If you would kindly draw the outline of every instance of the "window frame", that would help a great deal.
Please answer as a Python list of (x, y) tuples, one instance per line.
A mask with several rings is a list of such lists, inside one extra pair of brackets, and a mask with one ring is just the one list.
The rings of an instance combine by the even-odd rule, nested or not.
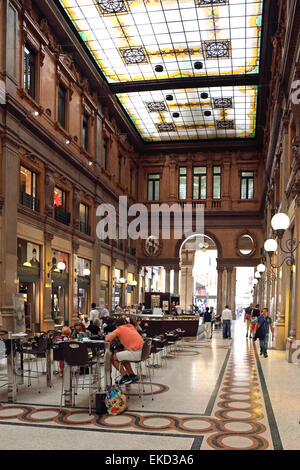
[(86, 151), (88, 152), (89, 142), (88, 143), (89, 135), (89, 122), (90, 116), (85, 112), (83, 112), (82, 119), (82, 148)]
[[(187, 199), (187, 167), (179, 167), (178, 176), (178, 199), (183, 201)], [(181, 182), (181, 178), (184, 178), (185, 182), (184, 184), (185, 186), (185, 197), (181, 197), (181, 187), (180, 189), (182, 183)], [(181, 170), (185, 170), (185, 174), (181, 174)]]
[[(214, 165), (213, 168), (213, 177), (212, 192), (212, 196), (213, 200), (220, 200), (222, 195), (222, 167), (219, 165)], [(217, 198), (215, 195), (215, 177), (219, 177), (219, 195)], [(217, 174), (216, 169), (219, 168), (219, 172)]]
[[(64, 85), (60, 82), (58, 85), (57, 92), (57, 121), (66, 131), (67, 125), (67, 95), (68, 91)], [(61, 122), (60, 117), (60, 103), (62, 102), (60, 99), (60, 90), (63, 90), (64, 94), (64, 98), (63, 102), (64, 104), (63, 123)]]
[[(197, 166), (193, 167), (193, 200), (206, 200), (207, 196), (207, 166), (202, 165), (204, 166)], [(198, 196), (196, 199), (195, 194), (195, 179), (199, 180), (198, 181)], [(205, 181), (205, 197), (202, 197), (202, 179), (206, 180)], [(198, 173), (194, 172), (198, 169), (205, 169), (205, 173)]]
[[(160, 173), (149, 173), (147, 176), (147, 200), (150, 201), (159, 201), (160, 199), (160, 181), (161, 177)], [(157, 184), (158, 186), (158, 198), (155, 198), (155, 194), (157, 189)], [(152, 198), (149, 197), (150, 193), (149, 189), (151, 184), (151, 192)], [(153, 177), (155, 176), (156, 178)]]
[[(240, 199), (243, 200), (250, 200), (254, 199), (255, 191), (255, 172), (252, 170), (243, 170), (242, 172), (241, 170), (240, 183)], [(249, 181), (252, 181), (252, 197), (249, 197)], [(243, 182), (246, 182), (246, 197), (243, 197), (243, 192), (242, 194), (243, 188)], [(252, 176), (243, 176), (244, 173), (252, 173)]]
[[(38, 54), (36, 50), (29, 44), (26, 41), (24, 44), (24, 48), (23, 71), (23, 88), (28, 95), (34, 100), (38, 99), (37, 98), (37, 64)], [(30, 55), (34, 57), (33, 65), (34, 73), (29, 72), (31, 77), (33, 77), (33, 80), (31, 80), (31, 85), (28, 89), (28, 67), (30, 70), (30, 63), (29, 59)], [(28, 54), (27, 55), (26, 50), (28, 50)], [(32, 66), (32, 61), (31, 64)]]
[[(84, 203), (85, 202), (80, 202), (79, 209), (79, 214), (80, 228), (80, 232), (85, 234), (89, 235), (89, 230), (90, 212), (90, 207), (89, 205)], [(84, 206), (84, 210), (85, 212), (84, 216), (84, 220), (82, 220), (81, 215), (81, 207)], [(82, 230), (82, 223), (84, 226), (85, 230)]]

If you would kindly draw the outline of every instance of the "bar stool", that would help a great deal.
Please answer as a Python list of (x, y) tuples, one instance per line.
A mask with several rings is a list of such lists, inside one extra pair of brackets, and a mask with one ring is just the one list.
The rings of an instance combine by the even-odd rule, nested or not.
[[(136, 373), (139, 378), (140, 379), (136, 382), (138, 386), (139, 399), (141, 397), (142, 407), (144, 407), (143, 398), (143, 392), (145, 392), (144, 375), (143, 377), (142, 370), (142, 364), (147, 362), (149, 359), (151, 354), (152, 338), (145, 338), (144, 340), (144, 344), (142, 350), (141, 359), (136, 361), (129, 361), (132, 363), (136, 364), (136, 369), (137, 369)], [(151, 373), (149, 367), (148, 369), (148, 375), (150, 384), (152, 401), (153, 399), (154, 401), (153, 394), (153, 390), (152, 386)], [(126, 384), (125, 387), (132, 385), (130, 384)]]
[[(25, 360), (25, 356), (27, 356), (28, 365), (28, 369), (23, 371), (28, 373), (27, 378), (28, 376), (28, 387), (32, 386), (31, 379), (36, 377), (38, 381), (38, 393), (40, 393), (40, 383), (39, 376), (43, 371), (40, 372), (38, 363), (40, 358), (45, 358), (48, 345), (48, 339), (46, 333), (42, 333), (40, 336), (31, 340), (26, 343), (22, 344), (22, 352)], [(36, 367), (36, 375), (32, 375), (32, 369), (31, 367), (33, 361)]]
[[(85, 369), (88, 368), (89, 382), (88, 381), (89, 397), (89, 413), (91, 416), (91, 405), (93, 394), (92, 386), (93, 384), (93, 380), (96, 376), (96, 383), (98, 378), (98, 371), (96, 367), (96, 372), (97, 373), (93, 374), (93, 366), (98, 366), (97, 365), (97, 360), (90, 358), (87, 346), (83, 343), (79, 342), (72, 341), (63, 343), (63, 352), (64, 360), (71, 369), (71, 376), (72, 402), (72, 406), (75, 406), (75, 395), (77, 395), (78, 386), (79, 380), (80, 369), (83, 368), (85, 376)], [(64, 384), (66, 377), (66, 366), (64, 369), (64, 380), (62, 381), (61, 398), (60, 409), (62, 409), (62, 402), (63, 398), (66, 394), (64, 391)], [(82, 388), (86, 388), (84, 382)]]

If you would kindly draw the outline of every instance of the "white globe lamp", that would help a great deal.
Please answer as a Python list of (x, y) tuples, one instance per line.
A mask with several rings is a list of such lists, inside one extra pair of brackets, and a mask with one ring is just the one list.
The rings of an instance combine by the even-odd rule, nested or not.
[(257, 271), (260, 273), (264, 273), (266, 270), (266, 266), (263, 264), (259, 264), (257, 267)]
[(285, 231), (289, 228), (290, 224), (290, 220), (287, 214), (283, 213), (279, 213), (275, 215), (274, 215), (271, 221), (271, 225), (273, 229), (276, 233), (279, 238), (282, 238)]
[(278, 245), (277, 241), (273, 239), (269, 239), (265, 242), (264, 247), (265, 251), (269, 253), (270, 257), (271, 256), (277, 251)]

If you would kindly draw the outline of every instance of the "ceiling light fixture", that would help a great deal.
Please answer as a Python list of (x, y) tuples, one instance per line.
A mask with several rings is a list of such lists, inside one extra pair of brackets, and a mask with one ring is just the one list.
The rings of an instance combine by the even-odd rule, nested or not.
[(198, 61), (194, 63), (194, 68), (197, 69), (202, 69), (203, 67), (203, 63), (199, 61)]
[(155, 67), (155, 71), (158, 72), (163, 72), (164, 68), (162, 65), (156, 65)]

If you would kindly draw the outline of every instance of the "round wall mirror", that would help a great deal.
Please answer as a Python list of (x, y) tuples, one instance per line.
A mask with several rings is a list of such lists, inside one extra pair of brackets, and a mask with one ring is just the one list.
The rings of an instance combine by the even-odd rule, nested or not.
[(253, 252), (254, 248), (255, 247), (253, 238), (249, 235), (246, 234), (241, 236), (240, 237), (238, 241), (238, 249), (240, 254), (245, 256), (249, 255)]

